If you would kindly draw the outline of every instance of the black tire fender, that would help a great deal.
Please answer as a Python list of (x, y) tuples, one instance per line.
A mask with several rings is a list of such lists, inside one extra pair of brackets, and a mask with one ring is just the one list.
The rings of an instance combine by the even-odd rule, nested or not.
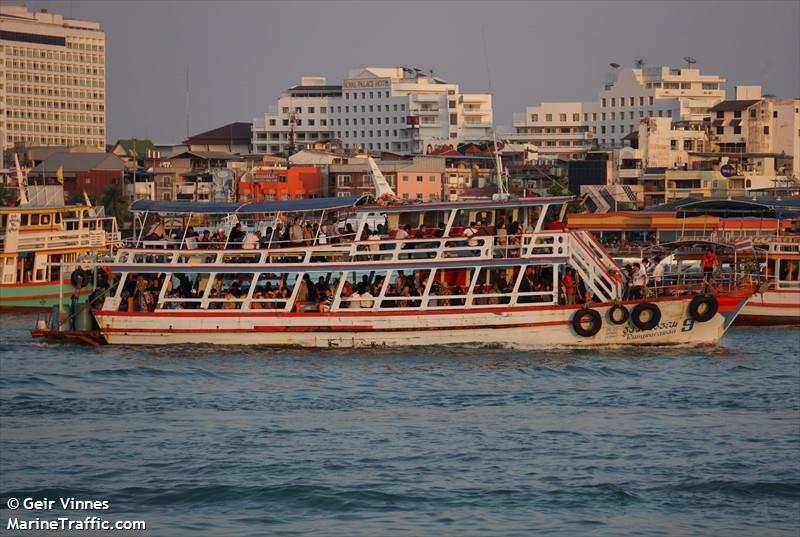
[(661, 320), (661, 313), (659, 308), (656, 304), (644, 302), (636, 305), (631, 312), (631, 321), (639, 330), (651, 330), (657, 326)]
[[(575, 332), (582, 337), (592, 337), (598, 333), (602, 325), (602, 316), (595, 310), (584, 308), (580, 308), (574, 315), (572, 319), (572, 325)], [(587, 321), (589, 322), (588, 327), (583, 324)]]
[(694, 296), (689, 305), (689, 313), (692, 319), (697, 322), (706, 322), (712, 319), (718, 311), (718, 303), (715, 297), (706, 294)]
[(608, 318), (611, 323), (617, 325), (621, 325), (626, 323), (630, 317), (630, 313), (626, 307), (620, 304), (616, 304), (608, 310)]
[(71, 273), (70, 281), (73, 287), (77, 289), (81, 289), (83, 287), (88, 283), (89, 279), (89, 275), (86, 271), (79, 267)]

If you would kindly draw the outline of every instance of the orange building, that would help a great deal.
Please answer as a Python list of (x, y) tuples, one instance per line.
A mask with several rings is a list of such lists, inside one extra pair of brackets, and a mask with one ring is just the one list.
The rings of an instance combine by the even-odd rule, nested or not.
[(266, 201), (313, 198), (322, 196), (322, 174), (319, 168), (311, 166), (293, 166), (287, 169), (279, 168), (255, 168), (249, 176), (248, 180), (242, 180), (239, 184), (239, 201)]

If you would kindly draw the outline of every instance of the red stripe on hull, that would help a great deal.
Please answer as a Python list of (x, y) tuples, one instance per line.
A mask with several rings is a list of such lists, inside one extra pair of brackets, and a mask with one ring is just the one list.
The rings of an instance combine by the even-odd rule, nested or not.
[(776, 316), (762, 315), (740, 314), (734, 322), (734, 325), (741, 326), (800, 326), (800, 317), (796, 316)]

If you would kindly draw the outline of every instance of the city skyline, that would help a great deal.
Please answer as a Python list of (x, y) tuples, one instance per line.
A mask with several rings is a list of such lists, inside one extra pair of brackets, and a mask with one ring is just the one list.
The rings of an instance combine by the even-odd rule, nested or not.
[[(174, 143), (186, 138), (186, 80), (188, 71), (190, 94), (190, 135), (234, 121), (250, 121), (266, 112), (282, 91), (298, 82), (301, 76), (325, 76), (335, 84), (345, 77), (349, 69), (370, 66), (412, 65), (460, 85), (463, 91), (485, 92), (492, 88), (496, 126), (511, 126), (512, 113), (543, 101), (594, 100), (613, 61), (630, 67), (637, 57), (644, 57), (648, 65), (684, 66), (683, 56), (693, 56), (702, 72), (725, 77), (729, 99), (736, 84), (756, 84), (783, 98), (800, 95), (797, 66), (800, 62), (800, 38), (796, 32), (800, 6), (794, 2), (746, 3), (714, 2), (633, 5), (622, 2), (415, 3), (407, 2), (369, 4), (349, 2), (169, 2), (151, 3), (39, 0), (17, 3), (101, 23), (107, 35), (108, 142), (127, 137), (148, 137), (160, 143)], [(597, 46), (580, 45), (589, 32)]]

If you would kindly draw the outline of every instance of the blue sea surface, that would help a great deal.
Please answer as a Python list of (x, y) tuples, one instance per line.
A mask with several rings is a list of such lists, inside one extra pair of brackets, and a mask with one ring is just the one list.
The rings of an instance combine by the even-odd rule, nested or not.
[(433, 348), (398, 350), (303, 350), (201, 346), (163, 347), (100, 347), (53, 344), (30, 339), (31, 316), (2, 315), (0, 323), (0, 534), (11, 516), (53, 518), (60, 513), (9, 511), (8, 497), (100, 499), (111, 503), (105, 519), (145, 519), (149, 531), (136, 534), (175, 536), (349, 535), (644, 535), (797, 536), (800, 532), (800, 330), (788, 328), (733, 328), (718, 348), (511, 351), (497, 348)]

